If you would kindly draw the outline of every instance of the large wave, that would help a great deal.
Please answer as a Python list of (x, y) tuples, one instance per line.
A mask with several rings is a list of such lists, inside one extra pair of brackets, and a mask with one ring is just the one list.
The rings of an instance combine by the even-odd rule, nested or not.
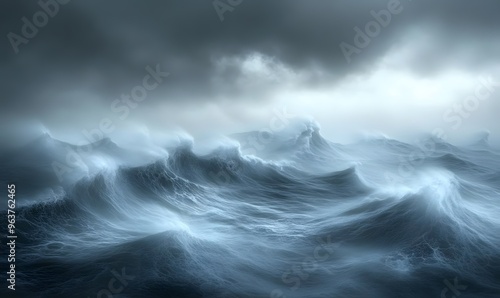
[[(3, 170), (1, 182), (16, 182), (19, 189), (16, 229), (19, 235), (17, 285), (22, 297), (144, 297), (453, 297), (500, 297), (500, 153), (484, 140), (468, 147), (457, 147), (440, 140), (428, 139), (426, 148), (383, 137), (370, 138), (350, 145), (337, 144), (322, 138), (317, 123), (306, 121), (294, 125), (286, 131), (265, 136), (260, 132), (250, 132), (231, 136), (239, 142), (232, 146), (223, 146), (206, 155), (196, 154), (190, 142), (182, 142), (163, 156), (147, 157), (122, 148), (107, 138), (93, 145), (89, 152), (45, 135), (18, 150), (5, 152), (0, 160)], [(66, 172), (63, 181), (54, 170), (54, 161), (64, 165), (69, 151), (78, 151), (80, 165)], [(122, 276), (120, 289), (112, 292), (108, 284), (117, 274)], [(250, 140), (258, 140), (258, 145), (251, 147)], [(2, 256), (2, 267), (7, 258)]]

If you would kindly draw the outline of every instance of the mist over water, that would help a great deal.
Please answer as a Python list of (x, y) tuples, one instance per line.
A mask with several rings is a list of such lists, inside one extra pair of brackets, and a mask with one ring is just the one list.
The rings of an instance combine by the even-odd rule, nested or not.
[[(486, 136), (475, 144), (458, 147), (436, 138), (429, 138), (416, 145), (382, 137), (369, 137), (347, 146), (322, 138), (318, 124), (313, 121), (301, 121), (250, 146), (260, 132), (250, 132), (231, 135), (232, 140), (206, 154), (196, 153), (192, 139), (179, 138), (163, 150), (140, 151), (122, 148), (110, 139), (100, 140), (84, 153), (79, 146), (56, 140), (46, 133), (19, 148), (2, 153), (2, 183), (16, 182), (19, 190), (17, 213), (18, 248), (16, 261), (19, 266), (17, 281), (20, 297), (103, 297), (112, 293), (112, 297), (453, 297), (497, 297), (500, 292), (500, 200), (500, 150), (490, 147)], [(54, 171), (54, 162), (65, 165), (69, 147), (78, 153), (79, 167)], [(1, 256), (2, 267), (8, 258)], [(111, 284), (113, 277), (121, 283)]]
[(221, 0), (203, 1), (39, 0), (0, 2), (0, 32), (4, 42), (0, 48), (0, 183), (3, 188), (0, 263), (0, 298), (153, 298), (157, 297), (258, 298), (500, 298), (500, 112), (499, 1), (372, 0), (362, 1), (275, 1)]

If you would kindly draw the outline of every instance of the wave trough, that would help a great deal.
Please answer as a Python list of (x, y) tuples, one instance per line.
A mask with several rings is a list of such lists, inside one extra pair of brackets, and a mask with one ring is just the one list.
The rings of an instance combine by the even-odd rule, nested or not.
[[(385, 138), (375, 138), (348, 145), (337, 144), (322, 138), (318, 125), (311, 122), (274, 136), (246, 155), (247, 139), (255, 137), (256, 132), (233, 135), (240, 145), (222, 147), (205, 156), (196, 154), (189, 143), (170, 148), (164, 157), (144, 158), (119, 147), (110, 140), (101, 141), (93, 151), (82, 157), (82, 167), (74, 170), (61, 182), (53, 172), (52, 162), (64, 159), (67, 144), (53, 139), (46, 135), (15, 152), (5, 152), (0, 160), (4, 172), (0, 178), (5, 183), (15, 181), (19, 189), (16, 229), (19, 235), (17, 287), (25, 297), (108, 297), (163, 297), (453, 297), (500, 297), (500, 152), (484, 142), (468, 147), (457, 147), (440, 140), (429, 140), (433, 150), (423, 151), (420, 147)], [(122, 284), (113, 285), (114, 292), (107, 287), (118, 274)]]

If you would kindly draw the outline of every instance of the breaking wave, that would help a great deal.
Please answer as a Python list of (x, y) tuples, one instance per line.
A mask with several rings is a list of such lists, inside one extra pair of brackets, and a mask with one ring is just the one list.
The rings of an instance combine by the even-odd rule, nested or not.
[[(220, 147), (207, 155), (197, 155), (188, 141), (167, 150), (164, 156), (146, 156), (125, 150), (107, 138), (94, 145), (94, 150), (79, 155), (79, 167), (55, 171), (54, 163), (65, 165), (68, 148), (76, 151), (79, 147), (53, 139), (47, 134), (17, 150), (3, 154), (1, 182), (16, 182), (19, 189), (17, 214), (18, 248), (17, 292), (27, 297), (182, 297), (451, 297), (459, 291), (460, 297), (499, 297), (500, 286), (500, 153), (485, 142), (468, 147), (457, 147), (440, 140), (428, 140), (431, 150), (385, 138), (371, 138), (346, 146), (323, 139), (315, 122), (303, 122), (285, 132), (274, 134), (250, 148), (251, 140), (259, 140), (259, 131), (234, 135), (237, 145)], [(122, 287), (114, 292), (107, 287), (115, 274), (122, 274)]]

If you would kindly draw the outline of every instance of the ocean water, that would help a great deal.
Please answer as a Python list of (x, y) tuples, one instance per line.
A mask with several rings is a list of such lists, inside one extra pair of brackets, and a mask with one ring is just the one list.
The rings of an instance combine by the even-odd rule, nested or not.
[[(500, 150), (490, 147), (486, 138), (470, 146), (459, 147), (431, 137), (414, 145), (383, 137), (367, 138), (353, 144), (342, 145), (323, 138), (316, 122), (303, 122), (278, 133), (251, 132), (232, 135), (233, 142), (204, 154), (195, 153), (192, 142), (187, 140), (165, 149), (165, 154), (151, 155), (127, 151), (106, 138), (86, 150), (44, 135), (17, 150), (1, 153), (2, 184), (15, 182), (17, 190), (16, 225), (16, 292), (2, 288), (2, 297), (379, 297), (500, 297)], [(5, 248), (0, 259), (1, 268), (8, 268)], [(64, 168), (72, 159), (78, 161), (78, 167)]]

